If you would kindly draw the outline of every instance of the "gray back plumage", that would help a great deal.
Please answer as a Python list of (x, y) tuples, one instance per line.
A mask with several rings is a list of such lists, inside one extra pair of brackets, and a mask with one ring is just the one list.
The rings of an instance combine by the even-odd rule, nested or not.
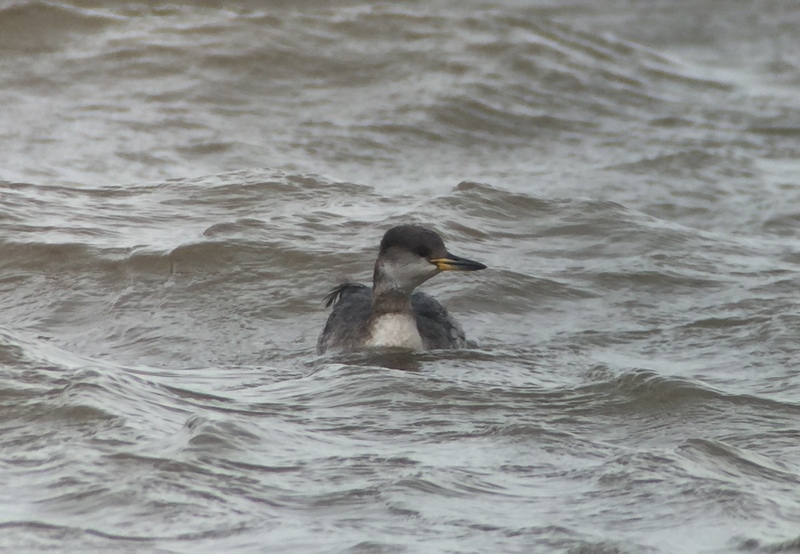
[[(334, 307), (318, 340), (317, 351), (321, 354), (333, 348), (351, 349), (356, 348), (364, 343), (369, 334), (368, 323), (372, 310), (372, 288), (364, 285), (353, 283), (342, 283), (330, 291), (325, 297), (326, 305)], [(425, 349), (443, 349), (462, 348), (467, 345), (463, 329), (449, 314), (445, 308), (433, 297), (422, 292), (414, 292), (411, 298), (412, 311)]]
[(321, 354), (332, 348), (338, 348), (351, 349), (363, 343), (368, 335), (367, 323), (371, 314), (371, 288), (364, 285), (353, 283), (342, 283), (330, 291), (325, 298), (326, 307), (334, 306), (327, 320), (324, 328), (318, 339), (317, 346), (317, 352)]

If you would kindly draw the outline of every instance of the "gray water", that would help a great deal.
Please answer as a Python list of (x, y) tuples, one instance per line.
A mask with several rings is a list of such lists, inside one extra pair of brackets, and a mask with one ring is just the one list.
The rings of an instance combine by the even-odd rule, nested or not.
[[(575, 1), (281, 2), (183, 3), (18, 0), (0, 8), (0, 544), (7, 552), (486, 552), (657, 553), (797, 552), (800, 548), (800, 314), (800, 4), (793, 1)], [(423, 287), (447, 306), (479, 347), (463, 351), (316, 356), (314, 343), (327, 315), (321, 299), (341, 278), (368, 281), (381, 234), (394, 223), (422, 223), (439, 231), (453, 252), (489, 265), (485, 272), (438, 276)]]

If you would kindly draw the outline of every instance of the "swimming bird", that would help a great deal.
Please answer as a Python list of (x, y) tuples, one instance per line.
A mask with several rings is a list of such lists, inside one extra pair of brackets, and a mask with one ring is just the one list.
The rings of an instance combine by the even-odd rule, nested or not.
[(320, 355), (333, 348), (348, 351), (367, 347), (396, 347), (419, 350), (463, 348), (467, 344), (462, 327), (435, 298), (422, 292), (415, 292), (415, 288), (442, 271), (470, 271), (486, 269), (484, 264), (456, 256), (448, 252), (438, 234), (421, 226), (403, 225), (389, 229), (383, 236), (374, 268), (372, 288), (361, 284), (346, 282), (335, 287), (325, 297), (326, 307), (334, 306), (317, 343), (317, 351)]

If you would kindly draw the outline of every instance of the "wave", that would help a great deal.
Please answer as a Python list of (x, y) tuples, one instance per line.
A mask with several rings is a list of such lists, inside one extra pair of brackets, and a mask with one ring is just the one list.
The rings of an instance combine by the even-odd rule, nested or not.
[(613, 399), (608, 406), (620, 403), (635, 409), (655, 409), (659, 410), (672, 406), (709, 403), (709, 409), (715, 403), (727, 403), (746, 406), (760, 406), (782, 413), (795, 413), (800, 411), (800, 407), (797, 403), (769, 398), (765, 396), (727, 392), (695, 379), (665, 375), (649, 370), (635, 370), (599, 384), (589, 385), (583, 392), (591, 391), (599, 394), (598, 398)]
[(40, 53), (44, 51), (55, 51), (71, 41), (80, 39), (89, 34), (99, 33), (108, 27), (125, 19), (120, 16), (106, 11), (37, 0), (27, 1), (16, 0), (0, 9), (0, 47), (4, 52), (29, 53)]
[(739, 547), (742, 551), (774, 554), (789, 553), (797, 552), (800, 548), (800, 536), (795, 536), (782, 541), (770, 541), (759, 538), (741, 538), (736, 541)]

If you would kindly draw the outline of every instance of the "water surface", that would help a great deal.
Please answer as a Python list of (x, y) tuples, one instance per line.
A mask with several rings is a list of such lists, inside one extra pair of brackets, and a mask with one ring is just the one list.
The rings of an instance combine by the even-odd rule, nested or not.
[[(21, 0), (0, 9), (0, 291), (0, 548), (10, 551), (121, 552), (791, 552), (800, 545), (800, 381), (797, 377), (800, 191), (800, 7), (788, 0), (719, 3), (629, 2), (297, 2), (176, 3)], [(367, 281), (384, 230), (409, 221), (439, 230), (452, 251), (490, 266), (482, 273), (438, 276), (424, 286), (455, 314), (478, 347), (467, 351), (316, 356), (314, 343), (326, 317), (322, 296), (342, 278)]]

